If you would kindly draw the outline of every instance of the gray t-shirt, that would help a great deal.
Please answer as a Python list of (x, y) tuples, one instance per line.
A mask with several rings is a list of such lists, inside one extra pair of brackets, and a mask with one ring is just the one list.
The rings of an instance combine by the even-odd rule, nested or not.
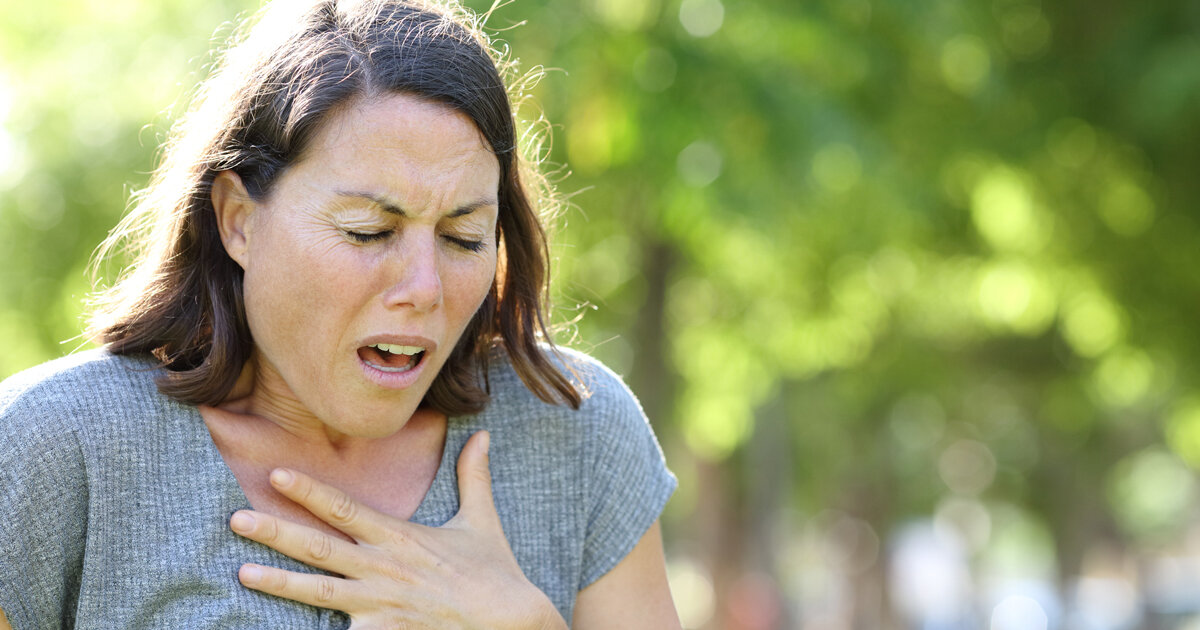
[[(346, 615), (258, 593), (240, 586), (235, 575), (242, 563), (252, 562), (299, 571), (316, 571), (273, 550), (231, 533), (228, 516), (250, 504), (214, 444), (196, 408), (167, 399), (155, 389), (153, 363), (93, 350), (41, 365), (0, 383), (0, 605), (16, 630), (61, 628), (306, 628), (345, 628)], [(442, 460), (432, 486), (411, 521), (432, 526), (444, 524), (459, 509), (455, 462), (469, 435), (484, 428), (493, 434), (490, 461), (496, 505), (507, 537), (525, 575), (546, 593), (569, 622), (577, 592), (617, 565), (659, 515), (676, 484), (638, 402), (616, 375), (583, 354), (563, 352), (591, 393), (578, 411), (542, 402), (528, 391), (506, 360), (493, 361), (490, 373), (491, 402), (480, 415), (450, 418)]]

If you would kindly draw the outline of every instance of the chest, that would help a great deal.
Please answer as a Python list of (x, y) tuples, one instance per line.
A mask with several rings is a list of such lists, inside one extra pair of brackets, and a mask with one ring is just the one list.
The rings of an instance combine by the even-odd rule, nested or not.
[(300, 471), (347, 494), (358, 502), (374, 510), (401, 520), (407, 520), (411, 518), (428, 492), (436, 473), (436, 465), (419, 467), (402, 475), (348, 475), (313, 466), (307, 461), (280, 461), (278, 465), (264, 465), (260, 462), (231, 459), (225, 461), (253, 509), (313, 528), (347, 540), (352, 540), (304, 508), (276, 491), (268, 482), (269, 473), (278, 466)]
[(298, 504), (276, 491), (269, 483), (269, 475), (276, 467), (297, 470), (345, 493), (358, 502), (374, 510), (401, 520), (411, 519), (432, 486), (442, 460), (445, 437), (445, 423), (427, 423), (396, 440), (379, 444), (377, 448), (350, 454), (340, 454), (309, 448), (271, 430), (257, 430), (244, 426), (229, 426), (229, 418), (212, 421), (206, 418), (215, 445), (253, 510), (277, 516), (349, 540), (346, 536)]
[[(190, 415), (177, 431), (146, 435), (154, 416), (119, 433), (96, 437), (85, 453), (89, 473), (87, 558), (79, 564), (80, 601), (76, 628), (319, 628), (329, 630), (344, 628), (333, 612), (262, 595), (243, 587), (235, 577), (242, 563), (255, 563), (300, 572), (313, 572), (313, 568), (231, 532), (228, 517), (250, 499), (252, 506), (285, 517), (298, 507), (273, 504), (270, 492), (256, 493), (255, 483), (269, 490), (266, 480), (272, 466), (237, 458), (235, 450), (220, 451), (199, 418)], [(402, 518), (419, 503), (410, 520), (435, 528), (452, 518), (459, 508), (454, 464), (469, 436), (482, 429), (493, 434), (491, 465), (494, 496), (506, 536), (523, 571), (569, 618), (582, 571), (587, 520), (585, 468), (578, 466), (578, 444), (561, 440), (536, 423), (518, 430), (496, 426), (486, 416), (450, 421), (440, 445), (444, 463), (423, 465), (434, 480), (427, 494), (411, 483), (417, 476), (403, 472), (390, 474), (409, 481), (388, 480), (389, 491), (376, 494), (371, 488), (344, 486), (347, 491)], [(537, 441), (554, 443), (554, 457), (527, 458), (514, 453), (506, 446)], [(284, 449), (272, 455), (274, 464), (307, 470), (291, 463), (307, 459)], [(419, 471), (419, 456), (397, 457)], [(322, 477), (314, 469), (313, 474), (338, 485), (341, 477)]]

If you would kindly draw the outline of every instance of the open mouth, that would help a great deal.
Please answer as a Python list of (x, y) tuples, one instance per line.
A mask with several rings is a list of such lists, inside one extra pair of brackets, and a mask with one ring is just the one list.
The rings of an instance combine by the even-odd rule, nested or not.
[(359, 358), (370, 366), (383, 372), (396, 373), (406, 372), (416, 367), (424, 359), (426, 349), (422, 347), (394, 344), (379, 343), (361, 347), (357, 351)]

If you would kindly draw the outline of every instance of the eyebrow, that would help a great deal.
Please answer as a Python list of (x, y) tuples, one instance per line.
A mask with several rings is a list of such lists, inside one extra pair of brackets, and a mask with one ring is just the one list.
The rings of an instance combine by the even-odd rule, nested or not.
[[(408, 218), (408, 213), (400, 206), (393, 201), (385, 197), (365, 192), (347, 191), (337, 191), (337, 196), (367, 199), (377, 205), (386, 212)], [(448, 214), (446, 218), (456, 218), (472, 213), (478, 209), (493, 206), (498, 206), (498, 200), (484, 197), (475, 200), (458, 207)]]

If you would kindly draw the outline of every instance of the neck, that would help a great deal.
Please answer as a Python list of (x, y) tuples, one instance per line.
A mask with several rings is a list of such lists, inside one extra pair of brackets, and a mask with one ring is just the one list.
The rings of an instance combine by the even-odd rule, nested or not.
[(261, 361), (256, 352), (245, 364), (227, 400), (216, 406), (224, 411), (271, 423), (278, 429), (295, 438), (301, 445), (343, 456), (355, 454), (380, 440), (375, 438), (360, 438), (340, 432), (329, 426), (309, 410), (293, 393), (278, 373)]

